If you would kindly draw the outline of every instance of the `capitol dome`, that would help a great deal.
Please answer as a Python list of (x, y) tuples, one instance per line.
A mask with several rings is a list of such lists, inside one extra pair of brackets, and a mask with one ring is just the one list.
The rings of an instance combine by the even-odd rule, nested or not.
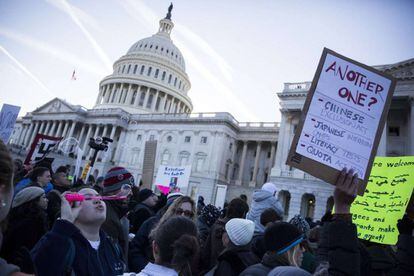
[(160, 20), (158, 32), (151, 36), (140, 40), (132, 45), (126, 54), (117, 60), (113, 66), (114, 70), (112, 74), (104, 78), (100, 83), (100, 91), (94, 108), (121, 108), (132, 114), (143, 113), (189, 113), (193, 110), (191, 100), (187, 95), (191, 85), (188, 76), (185, 71), (185, 62), (181, 52), (174, 44), (170, 37), (174, 25), (171, 19), (172, 4), (168, 10), (166, 17)]

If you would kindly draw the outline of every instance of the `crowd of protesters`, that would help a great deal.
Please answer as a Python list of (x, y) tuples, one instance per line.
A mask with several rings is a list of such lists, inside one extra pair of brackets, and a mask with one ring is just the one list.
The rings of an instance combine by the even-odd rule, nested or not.
[[(203, 196), (195, 200), (177, 191), (172, 191), (167, 195), (157, 195), (151, 190), (136, 184), (132, 175), (126, 168), (113, 167), (102, 177), (74, 184), (68, 179), (68, 167), (60, 167), (53, 171), (51, 164), (41, 162), (32, 167), (23, 165), (20, 160), (13, 160), (5, 145), (0, 140), (0, 220), (1, 224), (0, 247), (0, 275), (167, 275), (207, 275), (211, 276), (256, 275), (414, 275), (414, 234), (413, 207), (411, 202), (404, 217), (398, 224), (399, 238), (397, 246), (388, 246), (358, 239), (356, 226), (352, 222), (350, 207), (357, 194), (357, 177), (352, 170), (343, 170), (338, 177), (334, 193), (334, 214), (328, 213), (316, 223), (297, 215), (285, 222), (283, 209), (275, 196), (279, 188), (275, 184), (267, 183), (253, 193), (251, 203), (245, 195), (232, 199), (223, 209), (205, 203)], [(76, 193), (86, 199), (78, 201), (68, 201), (66, 195)]]

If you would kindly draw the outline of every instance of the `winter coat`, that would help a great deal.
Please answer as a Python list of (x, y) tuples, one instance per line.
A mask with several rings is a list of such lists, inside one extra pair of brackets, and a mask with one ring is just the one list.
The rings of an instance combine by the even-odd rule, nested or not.
[(155, 227), (158, 223), (160, 219), (160, 216), (153, 216), (144, 222), (138, 231), (133, 239), (130, 244), (129, 251), (129, 267), (130, 271), (136, 271), (134, 272), (141, 271), (152, 259), (152, 247), (151, 242), (149, 236), (151, 232)]
[(248, 219), (255, 223), (255, 232), (262, 233), (264, 232), (265, 228), (260, 222), (260, 217), (264, 210), (271, 208), (275, 210), (283, 218), (283, 209), (281, 205), (277, 199), (269, 192), (264, 190), (255, 190), (252, 197), (251, 207), (246, 217)]
[(250, 266), (243, 271), (240, 275), (241, 276), (259, 276), (266, 275), (274, 268), (280, 266), (289, 266), (289, 263), (278, 255), (267, 252), (263, 257), (261, 262), (257, 264)]
[(138, 276), (178, 276), (178, 273), (173, 269), (163, 266), (151, 263), (148, 263), (145, 267), (140, 273), (136, 274)]
[(20, 271), (19, 267), (16, 266), (12, 264), (8, 264), (4, 259), (0, 258), (0, 276), (8, 276), (12, 274), (13, 273), (18, 272)]
[(155, 212), (148, 206), (142, 203), (138, 203), (134, 208), (128, 215), (129, 221), (130, 219), (130, 230), (129, 228), (130, 233), (136, 233), (144, 222), (151, 217), (155, 215)]
[(414, 236), (405, 234), (400, 234), (398, 239), (397, 246), (397, 252), (396, 256), (397, 260), (397, 267), (388, 275), (398, 275), (403, 276), (414, 275)]
[[(14, 196), (20, 191), (25, 188), (31, 185), (32, 181), (28, 178), (24, 178), (17, 183), (14, 188)], [(50, 184), (50, 182), (44, 187), (43, 188), (46, 194), (51, 191), (54, 187), (51, 182)]]
[(255, 233), (252, 239), (251, 244), (251, 249), (254, 254), (261, 260), (266, 252), (266, 250), (264, 242), (264, 233)]
[(222, 236), (225, 230), (225, 225), (229, 219), (225, 218), (219, 218), (213, 225), (207, 239), (205, 243), (205, 247), (201, 249), (201, 253), (202, 269), (208, 271), (216, 265), (218, 256), (224, 249), (222, 242)]
[[(48, 230), (47, 223), (47, 214), (42, 210), (43, 215), (31, 217), (32, 214), (27, 214), (27, 216), (19, 218), (9, 222), (8, 228), (4, 235), (3, 244), (1, 250), (1, 256), (5, 258), (10, 263), (12, 263), (20, 267), (25, 267), (24, 261), (21, 257), (30, 251)], [(31, 271), (24, 271), (31, 273)]]
[(240, 274), (244, 270), (248, 267), (259, 262), (260, 261), (257, 256), (250, 251), (250, 244), (243, 246), (237, 246), (230, 244), (228, 248), (227, 248), (219, 255), (217, 268), (215, 271), (214, 275), (217, 276), (223, 275), (228, 276), (236, 276)]
[(197, 225), (199, 235), (200, 247), (204, 247), (204, 245), (207, 239), (210, 232), (210, 228), (201, 216), (200, 215), (197, 219), (196, 223)]
[(278, 266), (269, 272), (268, 276), (310, 276), (312, 275), (308, 272), (300, 268), (292, 266)]
[(38, 275), (67, 275), (73, 273), (76, 275), (121, 275), (124, 271), (125, 265), (122, 261), (122, 254), (120, 248), (112, 243), (106, 234), (101, 230), (99, 234), (100, 238), (100, 244), (98, 250), (93, 249), (89, 242), (75, 225), (65, 220), (57, 220), (52, 230), (45, 235), (36, 245), (31, 253), (36, 270)]
[(125, 220), (124, 216), (126, 212), (122, 208), (116, 201), (106, 201), (107, 211), (106, 220), (102, 226), (101, 229), (107, 234), (114, 244), (117, 243), (121, 247), (123, 255), (123, 259), (125, 263), (127, 263), (128, 249), (128, 241), (129, 243), (128, 234), (128, 227), (124, 226), (121, 220)]

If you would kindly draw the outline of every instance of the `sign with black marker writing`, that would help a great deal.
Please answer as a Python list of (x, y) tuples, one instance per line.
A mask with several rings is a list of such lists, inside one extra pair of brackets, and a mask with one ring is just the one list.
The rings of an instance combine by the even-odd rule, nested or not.
[(371, 172), (366, 190), (363, 196), (357, 196), (351, 207), (351, 212), (353, 216), (353, 221), (357, 226), (358, 238), (378, 243), (393, 245), (397, 243), (399, 233), (397, 227), (398, 220), (402, 218), (409, 202), (414, 186), (414, 156), (406, 156), (404, 157), (376, 157)]
[(6, 144), (7, 144), (13, 130), (20, 108), (21, 107), (7, 104), (3, 104), (2, 108), (0, 112), (0, 139)]
[(287, 162), (291, 166), (296, 167), (328, 182), (334, 184), (338, 174), (343, 168), (353, 169), (358, 175), (360, 184), (359, 195), (363, 193), (372, 166), (372, 162), (376, 152), (395, 85), (394, 79), (372, 68), (342, 56), (325, 48), (305, 104), (304, 111), (305, 116), (299, 126), (292, 144)]

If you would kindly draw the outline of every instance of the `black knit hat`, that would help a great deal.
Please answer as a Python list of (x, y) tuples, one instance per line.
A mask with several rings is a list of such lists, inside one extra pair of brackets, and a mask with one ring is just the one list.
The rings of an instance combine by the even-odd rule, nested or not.
[(143, 189), (139, 191), (138, 196), (138, 201), (141, 202), (145, 201), (148, 198), (154, 194), (152, 190), (148, 189)]
[(276, 251), (278, 255), (287, 251), (294, 246), (300, 243), (303, 239), (303, 235), (299, 229), (293, 225), (286, 222), (277, 222), (266, 228), (264, 235), (264, 239), (265, 245), (267, 251)]

